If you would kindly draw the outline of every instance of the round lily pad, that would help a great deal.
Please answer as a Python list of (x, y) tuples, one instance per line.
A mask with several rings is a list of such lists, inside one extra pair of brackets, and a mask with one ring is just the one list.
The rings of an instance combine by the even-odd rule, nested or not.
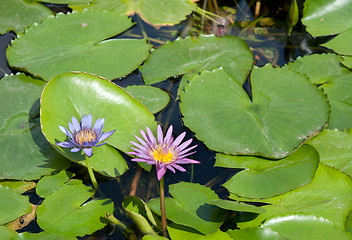
[(228, 154), (243, 154), (260, 155), (275, 158), (281, 158), (286, 156), (299, 146), (304, 140), (320, 131), (325, 125), (328, 120), (329, 112), (329, 106), (323, 92), (308, 82), (307, 78), (290, 70), (277, 68), (267, 65), (261, 68), (254, 68), (251, 74), (252, 100), (241, 85), (226, 74), (222, 68), (211, 72), (203, 71), (201, 75), (193, 77), (185, 88), (185, 92), (181, 92), (181, 101), (180, 106), (185, 125), (195, 132), (197, 138), (203, 141), (210, 149)]
[[(129, 141), (134, 141), (134, 136), (139, 134), (140, 129), (144, 129), (148, 126), (153, 129), (156, 129), (156, 123), (152, 114), (139, 102), (118, 86), (109, 81), (87, 73), (66, 73), (56, 77), (49, 81), (44, 90), (41, 99), (41, 116), (42, 130), (49, 142), (53, 144), (66, 141), (66, 135), (60, 130), (58, 126), (68, 127), (68, 122), (71, 122), (72, 116), (79, 120), (85, 115), (92, 114), (93, 124), (99, 118), (105, 118), (105, 123), (102, 131), (106, 132), (116, 130), (107, 140), (107, 144), (102, 146), (93, 148), (93, 153), (91, 160), (92, 167), (97, 171), (106, 176), (118, 176), (124, 173), (128, 168), (125, 160), (115, 148), (125, 152), (129, 152), (131, 145)], [(85, 156), (82, 152), (76, 153), (72, 153), (69, 148), (61, 148), (56, 146), (61, 153), (71, 160), (81, 164), (85, 164)]]
[(83, 11), (82, 13), (76, 12), (68, 14), (59, 14), (54, 17), (50, 17), (39, 24), (33, 25), (23, 34), (19, 34), (17, 39), (13, 41), (11, 46), (7, 49), (7, 55), (9, 63), (12, 67), (20, 68), (44, 79), (47, 80), (59, 74), (71, 71), (83, 71), (95, 74), (110, 79), (121, 77), (129, 73), (138, 67), (149, 54), (150, 45), (143, 39), (116, 39), (104, 40), (124, 31), (134, 25), (126, 16), (120, 15), (111, 11)]
[(193, 71), (198, 72), (202, 70), (212, 70), (216, 68), (222, 67), (228, 75), (232, 77), (241, 83), (243, 83), (252, 67), (253, 61), (253, 56), (248, 46), (245, 41), (235, 36), (225, 36), (220, 38), (213, 35), (202, 35), (197, 38), (188, 37), (184, 39), (179, 38), (172, 42), (167, 43), (158, 49), (154, 50), (141, 68), (140, 67), (144, 80), (147, 85), (155, 83), (164, 80), (169, 77), (185, 74)]
[(0, 149), (2, 153), (0, 157), (0, 179), (34, 180), (39, 178), (44, 175), (47, 175), (56, 170), (64, 169), (68, 167), (70, 162), (55, 151), (50, 144), (45, 138), (41, 132), (38, 118), (33, 119), (39, 112), (39, 98), (45, 84), (45, 82), (22, 74), (6, 76), (0, 80), (0, 101), (5, 104), (0, 105)]
[(333, 50), (337, 53), (344, 55), (352, 55), (352, 48), (350, 45), (350, 44), (352, 40), (352, 28), (349, 28), (349, 29), (343, 32), (328, 42), (322, 45)]
[(106, 225), (99, 219), (105, 216), (105, 212), (112, 214), (114, 207), (112, 201), (108, 199), (94, 200), (87, 201), (94, 193), (93, 189), (82, 184), (76, 184), (74, 185), (67, 185), (54, 192), (50, 195), (46, 197), (42, 204), (37, 208), (37, 221), (40, 227), (47, 232), (67, 236), (83, 236), (87, 234), (90, 234), (104, 227)]

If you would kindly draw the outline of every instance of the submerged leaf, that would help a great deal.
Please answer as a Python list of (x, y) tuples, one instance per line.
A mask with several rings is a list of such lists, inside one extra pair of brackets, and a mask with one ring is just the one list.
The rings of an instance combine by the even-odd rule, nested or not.
[(105, 77), (111, 79), (124, 76), (138, 67), (149, 54), (150, 45), (143, 39), (114, 39), (104, 40), (125, 31), (133, 25), (130, 19), (110, 11), (85, 11), (81, 13), (76, 12), (68, 14), (59, 14), (55, 17), (48, 18), (40, 24), (31, 26), (25, 33), (18, 36), (7, 50), (7, 55), (9, 63), (12, 67), (20, 68), (44, 79), (47, 80), (59, 74), (71, 71), (84, 71)]
[(251, 74), (252, 96), (252, 101), (242, 86), (227, 75), (223, 69), (215, 70), (211, 72), (203, 71), (201, 75), (193, 77), (181, 95), (180, 107), (185, 125), (195, 132), (197, 138), (203, 141), (210, 149), (228, 154), (243, 154), (260, 155), (275, 158), (281, 158), (287, 156), (307, 138), (314, 135), (324, 127), (328, 119), (329, 106), (322, 91), (317, 90), (315, 86), (309, 83), (306, 77), (286, 69), (273, 68), (269, 65), (261, 68), (254, 68)]

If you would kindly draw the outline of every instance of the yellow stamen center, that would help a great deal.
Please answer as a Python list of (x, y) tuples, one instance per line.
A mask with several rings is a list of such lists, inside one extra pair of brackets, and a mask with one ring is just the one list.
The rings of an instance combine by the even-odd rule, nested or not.
[(158, 148), (154, 150), (153, 150), (152, 154), (155, 160), (162, 163), (167, 164), (173, 161), (173, 153), (168, 150), (166, 150), (162, 148)]
[(83, 128), (76, 133), (74, 137), (75, 137), (75, 141), (80, 145), (81, 145), (85, 142), (92, 142), (96, 140), (97, 139), (97, 135), (95, 131), (89, 128)]

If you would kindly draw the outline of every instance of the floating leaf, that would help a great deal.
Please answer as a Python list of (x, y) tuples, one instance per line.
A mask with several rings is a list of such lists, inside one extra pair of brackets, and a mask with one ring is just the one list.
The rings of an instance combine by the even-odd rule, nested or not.
[(245, 80), (253, 64), (253, 56), (245, 41), (235, 36), (231, 36), (217, 37), (213, 35), (202, 35), (197, 38), (188, 37), (184, 39), (178, 39), (173, 42), (169, 42), (153, 52), (141, 68), (144, 80), (147, 85), (152, 84), (164, 80), (169, 77), (188, 73), (193, 71), (210, 70), (217, 68), (222, 67), (228, 75), (235, 79), (242, 84)]
[(275, 232), (268, 228), (254, 227), (256, 228), (249, 228), (238, 230), (239, 229), (232, 230), (228, 230), (227, 232), (233, 239), (237, 239), (256, 240), (279, 240), (284, 239), (276, 232)]
[(4, 226), (0, 226), (0, 238), (3, 240), (12, 240), (13, 238), (17, 233), (17, 232), (11, 229)]
[(108, 10), (112, 10), (118, 13), (123, 13), (130, 16), (136, 13), (146, 22), (153, 25), (158, 28), (164, 25), (174, 25), (179, 23), (186, 18), (187, 14), (188, 15), (198, 7), (195, 3), (199, 0), (135, 0), (131, 1), (119, 0), (94, 0), (93, 2), (87, 5), (71, 4), (70, 7), (77, 10), (81, 10), (86, 8), (91, 9)]
[(243, 168), (247, 169), (236, 174), (222, 186), (226, 187), (230, 192), (240, 196), (250, 198), (266, 198), (275, 196), (289, 191), (302, 186), (312, 181), (319, 163), (319, 155), (314, 148), (303, 144), (298, 150), (281, 160), (274, 161), (266, 160), (254, 157), (238, 156), (232, 156), (220, 154), (217, 154), (215, 166), (219, 166), (237, 168)]
[(0, 223), (1, 225), (9, 222), (27, 213), (31, 212), (32, 209), (27, 196), (23, 196), (15, 192), (10, 189), (2, 187), (0, 187)]
[(3, 34), (9, 31), (13, 31), (19, 33), (24, 31), (30, 24), (42, 21), (46, 17), (53, 15), (50, 9), (40, 3), (35, 2), (26, 0), (10, 0), (12, 1), (4, 0), (0, 0), (0, 12), (2, 13), (0, 16), (0, 34)]
[(76, 184), (74, 185), (67, 185), (54, 192), (50, 195), (46, 197), (42, 204), (37, 208), (37, 221), (40, 227), (46, 232), (56, 234), (67, 236), (83, 236), (87, 234), (90, 234), (104, 227), (104, 223), (99, 219), (105, 216), (105, 213), (112, 213), (114, 208), (112, 201), (108, 199), (94, 200), (87, 201), (94, 193), (93, 189), (82, 184)]
[[(93, 75), (85, 73), (67, 73), (58, 76), (49, 81), (43, 92), (41, 100), (41, 112), (42, 130), (48, 140), (53, 144), (66, 141), (66, 135), (61, 132), (58, 126), (63, 126), (68, 127), (68, 123), (74, 115), (78, 119), (85, 115), (92, 114), (94, 123), (98, 118), (105, 118), (105, 122), (103, 130), (104, 132), (115, 130), (117, 131), (107, 139), (107, 144), (93, 149), (93, 154), (91, 158), (92, 167), (97, 171), (106, 176), (118, 176), (124, 173), (128, 168), (125, 160), (115, 148), (125, 152), (129, 152), (131, 144), (128, 142), (134, 139), (134, 135), (139, 135), (140, 129), (144, 129), (148, 126), (153, 129), (156, 129), (156, 123), (152, 114), (140, 103), (119, 87), (111, 82)], [(80, 164), (85, 164), (85, 158), (83, 153), (73, 153), (67, 148), (59, 148), (60, 153), (64, 154), (67, 158)]]
[(320, 163), (315, 176), (312, 182), (302, 187), (272, 198), (264, 199), (254, 199), (240, 198), (235, 195), (231, 195), (230, 198), (237, 200), (262, 202), (272, 204), (260, 207), (266, 210), (266, 212), (261, 214), (253, 220), (248, 222), (238, 223), (239, 228), (243, 228), (259, 226), (265, 219), (269, 219), (278, 216), (300, 214), (309, 215), (313, 215), (318, 218), (323, 218), (331, 222), (334, 226), (341, 227), (345, 226), (346, 219), (352, 209), (352, 179), (345, 174), (333, 168)]
[[(224, 220), (226, 213), (227, 212), (215, 206), (207, 204), (207, 202), (212, 201), (219, 200), (219, 198), (210, 188), (197, 184), (182, 182), (181, 183), (169, 185), (169, 191), (173, 198), (165, 198), (166, 217), (175, 223), (193, 228), (202, 233), (205, 234), (212, 232), (219, 228)], [(160, 215), (160, 199), (152, 199), (147, 204), (154, 213)]]
[(309, 140), (307, 143), (315, 148), (319, 152), (320, 160), (323, 163), (338, 169), (343, 172), (351, 176), (352, 176), (352, 129), (347, 129), (343, 131), (325, 129), (321, 134)]
[(94, 0), (34, 0), (36, 1), (45, 2), (55, 4), (87, 4), (92, 2)]
[(35, 182), (21, 181), (16, 181), (12, 180), (10, 181), (0, 181), (0, 186), (3, 187), (10, 189), (19, 194), (21, 194), (37, 186)]
[(35, 233), (24, 232), (17, 234), (12, 240), (76, 240), (78, 239), (74, 237), (64, 236), (55, 234), (51, 234), (46, 232)]
[(306, 0), (304, 4), (304, 8), (303, 12), (302, 23), (307, 26), (306, 28), (309, 33), (313, 36), (331, 35), (339, 33), (351, 27), (352, 19), (350, 14), (352, 10), (352, 1), (321, 0)]
[(166, 240), (169, 238), (165, 238), (161, 236), (150, 235), (146, 235), (141, 239), (146, 240)]
[(0, 179), (8, 179), (31, 180), (40, 178), (43, 175), (49, 174), (55, 170), (59, 170), (69, 167), (69, 162), (54, 150), (41, 133), (38, 120), (33, 118), (39, 114), (39, 98), (44, 86), (45, 82), (26, 76), (22, 74), (6, 76), (0, 81), (0, 101), (4, 103), (0, 107), (0, 149), (1, 153), (0, 160)]
[[(38, 183), (36, 188), (36, 192), (40, 197), (44, 198), (65, 185), (73, 176), (73, 174), (69, 172), (63, 171), (51, 176), (46, 176), (41, 179)], [(74, 183), (82, 183), (81, 180), (75, 180)]]
[(322, 45), (333, 50), (337, 53), (344, 55), (352, 55), (352, 48), (350, 42), (351, 44), (352, 38), (352, 28), (349, 28), (349, 29), (343, 32), (328, 42)]
[(134, 196), (129, 196), (123, 201), (122, 205), (127, 214), (134, 222), (138, 228), (141, 232), (142, 233), (146, 235), (157, 235), (157, 234), (149, 223), (148, 219), (155, 227), (157, 224), (152, 213), (149, 208), (144, 202), (144, 201)]
[(150, 86), (138, 85), (134, 85), (132, 86), (128, 86), (124, 89), (129, 93), (136, 99), (146, 106), (150, 112), (154, 114), (162, 110), (169, 103), (170, 99), (169, 95), (164, 91), (158, 88)]
[(182, 240), (186, 239), (199, 240), (233, 240), (227, 233), (223, 232), (220, 230), (218, 230), (212, 233), (205, 235), (197, 233), (190, 232), (179, 228), (176, 228), (171, 225), (171, 226), (168, 227), (168, 231), (172, 240)]
[(278, 234), (286, 239), (297, 240), (306, 239), (315, 240), (319, 240), (323, 239), (328, 240), (333, 240), (337, 239), (342, 240), (352, 240), (352, 235), (346, 232), (343, 227), (338, 227), (334, 226), (331, 222), (323, 218), (318, 218), (314, 216), (308, 215), (288, 215), (286, 216), (281, 216), (275, 217), (267, 221), (263, 225), (263, 227), (272, 229), (272, 230), (277, 232)]
[(108, 11), (94, 12), (96, 11), (85, 11), (81, 13), (76, 12), (69, 14), (59, 14), (55, 17), (48, 18), (40, 24), (31, 26), (24, 34), (19, 34), (17, 39), (12, 42), (12, 46), (8, 47), (7, 52), (8, 61), (11, 66), (22, 69), (42, 78), (48, 80), (59, 74), (71, 71), (84, 71), (105, 77), (111, 79), (123, 76), (129, 73), (138, 67), (149, 54), (150, 45), (143, 39), (116, 39), (104, 40), (120, 33), (132, 26), (131, 20), (124, 16)]
[(317, 90), (315, 86), (311, 85), (305, 77), (286, 69), (272, 68), (269, 64), (262, 68), (254, 68), (251, 74), (252, 96), (252, 102), (243, 87), (227, 75), (223, 69), (215, 70), (211, 72), (203, 71), (200, 76), (195, 76), (185, 88), (185, 92), (181, 93), (181, 101), (180, 106), (185, 125), (195, 132), (197, 138), (203, 141), (210, 149), (228, 154), (256, 154), (276, 158), (284, 157), (289, 154), (303, 142), (308, 137), (316, 134), (327, 123), (329, 107), (322, 92)]
[(228, 210), (242, 212), (261, 213), (265, 212), (265, 210), (261, 208), (257, 207), (253, 205), (246, 204), (242, 202), (226, 200), (220, 199), (221, 200), (211, 201), (207, 203), (213, 205), (214, 205), (220, 208)]

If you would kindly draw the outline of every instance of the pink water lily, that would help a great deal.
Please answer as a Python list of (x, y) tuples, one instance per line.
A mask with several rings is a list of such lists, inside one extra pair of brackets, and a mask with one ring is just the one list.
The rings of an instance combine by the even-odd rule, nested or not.
[(72, 123), (68, 121), (68, 126), (70, 131), (66, 128), (62, 126), (59, 126), (60, 130), (68, 137), (68, 141), (57, 143), (55, 144), (61, 147), (68, 148), (72, 148), (70, 152), (77, 152), (83, 149), (83, 151), (88, 157), (92, 157), (92, 147), (98, 147), (103, 145), (108, 142), (102, 142), (112, 135), (115, 131), (115, 130), (107, 132), (102, 132), (103, 127), (105, 122), (105, 118), (99, 119), (101, 118), (97, 119), (93, 127), (92, 126), (92, 115), (91, 114), (83, 116), (80, 124), (74, 116), (72, 116)]
[(173, 139), (172, 134), (173, 128), (172, 124), (168, 129), (166, 134), (164, 138), (162, 129), (160, 125), (158, 125), (157, 130), (157, 140), (154, 136), (152, 132), (149, 127), (146, 128), (147, 132), (146, 134), (143, 130), (139, 130), (144, 140), (135, 135), (139, 143), (130, 141), (135, 147), (130, 148), (135, 151), (127, 153), (138, 157), (131, 160), (134, 161), (141, 162), (145, 162), (148, 164), (156, 164), (157, 177), (159, 181), (164, 175), (168, 169), (175, 173), (175, 169), (180, 171), (185, 172), (186, 170), (178, 164), (182, 164), (201, 163), (198, 161), (187, 158), (189, 156), (195, 153), (197, 151), (189, 152), (198, 146), (196, 145), (188, 147), (191, 143), (193, 139), (190, 139), (181, 144), (181, 143), (185, 136), (186, 132), (181, 133), (176, 139)]

